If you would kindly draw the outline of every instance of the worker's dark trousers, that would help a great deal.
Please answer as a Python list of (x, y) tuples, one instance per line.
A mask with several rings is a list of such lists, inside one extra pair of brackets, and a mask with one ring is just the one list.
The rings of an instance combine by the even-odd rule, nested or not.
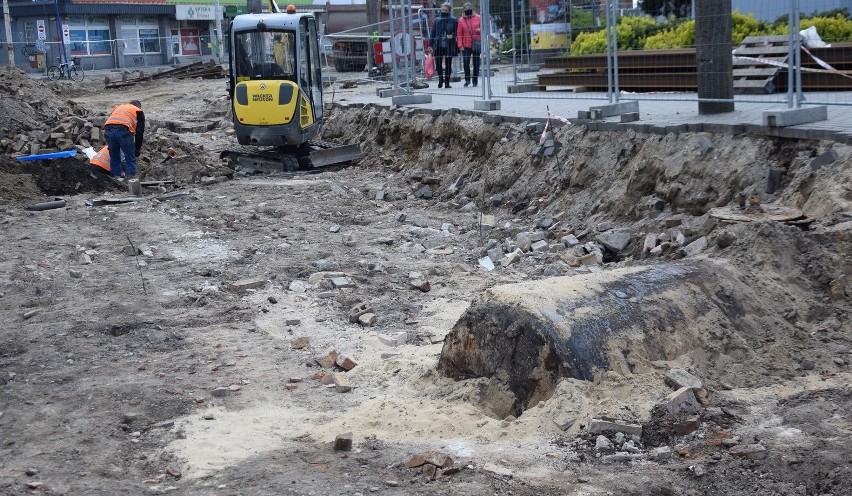
[(122, 172), (122, 164), (121, 157), (124, 156), (125, 162), (125, 173), (127, 177), (135, 176), (136, 172), (135, 137), (126, 126), (114, 124), (110, 124), (105, 127), (105, 137), (110, 153), (110, 175), (114, 177), (120, 176)]

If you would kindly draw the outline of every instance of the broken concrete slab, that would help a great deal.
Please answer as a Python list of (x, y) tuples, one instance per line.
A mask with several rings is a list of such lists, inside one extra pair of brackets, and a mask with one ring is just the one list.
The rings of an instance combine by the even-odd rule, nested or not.
[(598, 434), (608, 432), (620, 432), (629, 435), (641, 436), (642, 432), (642, 428), (641, 424), (618, 420), (613, 419), (595, 418), (590, 417), (586, 424), (586, 429), (589, 434)]
[(352, 449), (353, 437), (353, 432), (345, 432), (347, 433), (338, 434), (335, 438), (333, 449), (336, 451), (349, 451)]
[(264, 278), (252, 278), (248, 279), (242, 279), (230, 284), (228, 287), (230, 291), (239, 293), (240, 292), (244, 292), (251, 289), (257, 289), (261, 288), (265, 286), (267, 280)]
[(700, 412), (702, 408), (695, 395), (691, 387), (682, 387), (668, 396), (663, 405), (664, 409), (670, 414), (675, 415), (681, 413), (695, 413)]
[[(633, 363), (644, 358), (665, 359), (688, 353), (710, 338), (701, 334), (694, 322), (707, 319), (728, 323), (740, 333), (757, 332), (752, 322), (741, 320), (727, 309), (731, 302), (720, 301), (712, 288), (725, 283), (729, 293), (735, 295), (738, 312), (750, 313), (749, 302), (756, 290), (731, 275), (729, 267), (711, 260), (701, 260), (688, 263), (674, 263), (640, 267), (627, 267), (601, 272), (551, 278), (493, 287), (472, 303), (446, 336), (437, 369), (446, 376), (467, 378), (486, 377), (497, 380), (506, 392), (506, 403), (491, 401), (487, 406), (496, 416), (519, 415), (530, 405), (549, 397), (564, 377), (591, 381), (600, 370), (620, 370), (629, 375)], [(672, 410), (701, 411), (692, 389), (678, 397), (670, 399)], [(620, 351), (626, 338), (630, 343), (630, 361)], [(618, 290), (632, 297), (628, 298), (611, 298)], [(673, 332), (648, 332), (662, 325)], [(717, 301), (716, 305), (707, 305), (707, 300)]]
[(338, 372), (333, 374), (332, 373), (333, 383), (335, 388), (338, 393), (344, 393), (352, 391), (352, 386), (344, 372)]
[(687, 388), (695, 389), (702, 388), (703, 384), (702, 380), (685, 370), (680, 368), (672, 368), (666, 373), (664, 381), (668, 385), (676, 389)]
[(609, 250), (616, 253), (625, 249), (631, 241), (631, 236), (629, 232), (623, 231), (608, 231), (597, 235), (596, 240)]

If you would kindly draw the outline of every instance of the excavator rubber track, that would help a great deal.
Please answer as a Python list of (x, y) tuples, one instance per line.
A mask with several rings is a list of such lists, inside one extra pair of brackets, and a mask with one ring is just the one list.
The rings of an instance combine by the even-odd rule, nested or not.
[(223, 150), (220, 154), (220, 158), (228, 160), (231, 167), (235, 170), (251, 174), (266, 174), (282, 172), (318, 172), (322, 169), (334, 166), (350, 164), (363, 158), (363, 153), (358, 145), (337, 145), (332, 143), (316, 141), (312, 141), (300, 147), (269, 147), (265, 148), (251, 147), (245, 147)]

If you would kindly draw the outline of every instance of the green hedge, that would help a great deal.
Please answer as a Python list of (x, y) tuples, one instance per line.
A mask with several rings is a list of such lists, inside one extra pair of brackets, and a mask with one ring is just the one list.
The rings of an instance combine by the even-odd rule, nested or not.
[[(667, 49), (695, 47), (695, 20), (676, 20), (660, 24), (647, 17), (621, 17), (617, 26), (619, 50), (644, 49)], [(732, 43), (737, 46), (748, 36), (782, 35), (788, 33), (787, 22), (766, 23), (758, 20), (751, 14), (745, 15), (735, 11), (732, 15)], [(839, 13), (831, 16), (818, 16), (801, 20), (801, 30), (815, 26), (822, 39), (828, 43), (852, 41), (852, 20)], [(579, 55), (595, 53), (602, 53), (606, 51), (606, 38), (604, 30), (578, 34), (571, 47), (571, 55)]]

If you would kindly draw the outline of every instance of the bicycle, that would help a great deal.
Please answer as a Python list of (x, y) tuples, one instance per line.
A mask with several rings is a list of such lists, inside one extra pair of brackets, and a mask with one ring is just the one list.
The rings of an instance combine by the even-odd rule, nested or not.
[(59, 64), (49, 67), (47, 75), (48, 79), (52, 81), (60, 79), (71, 79), (75, 81), (82, 81), (84, 78), (84, 73), (82, 69), (75, 65), (73, 59), (69, 60), (68, 64), (62, 62), (62, 57), (56, 57)]

